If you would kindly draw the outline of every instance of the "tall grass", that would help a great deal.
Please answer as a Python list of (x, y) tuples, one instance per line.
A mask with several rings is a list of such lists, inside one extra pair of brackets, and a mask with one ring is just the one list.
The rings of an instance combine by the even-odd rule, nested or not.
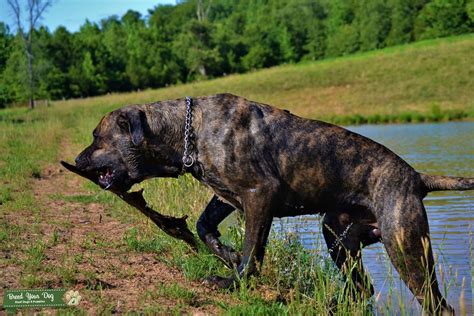
[(28, 191), (18, 190), (21, 188), (26, 188), (30, 186), (31, 178), (40, 177), (41, 168), (47, 163), (54, 160), (57, 156), (61, 134), (62, 121), (51, 111), (44, 111), (28, 112), (23, 109), (8, 109), (0, 112), (0, 205), (9, 203), (10, 207), (18, 209), (26, 206), (34, 207), (34, 203), (31, 196)]

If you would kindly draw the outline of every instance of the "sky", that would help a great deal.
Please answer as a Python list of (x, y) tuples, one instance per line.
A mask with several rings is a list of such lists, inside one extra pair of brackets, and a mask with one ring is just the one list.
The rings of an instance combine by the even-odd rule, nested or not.
[[(160, 4), (175, 4), (177, 0), (94, 0), (53, 0), (53, 4), (44, 15), (40, 23), (48, 27), (50, 31), (54, 31), (60, 25), (65, 26), (69, 31), (73, 32), (78, 31), (81, 25), (88, 19), (92, 22), (98, 22), (102, 19), (112, 15), (116, 15), (120, 17), (130, 9), (140, 12), (145, 16), (148, 14), (148, 9), (151, 9)], [(15, 29), (13, 16), (6, 0), (0, 0), (0, 21), (7, 23), (10, 27), (11, 32)], [(22, 5), (26, 4), (28, 0), (18, 0)]]

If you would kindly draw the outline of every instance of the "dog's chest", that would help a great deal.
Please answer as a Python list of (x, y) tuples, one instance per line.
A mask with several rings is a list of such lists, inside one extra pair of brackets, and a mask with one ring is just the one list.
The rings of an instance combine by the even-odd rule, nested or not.
[(236, 208), (242, 210), (242, 202), (240, 197), (227, 186), (216, 176), (211, 172), (204, 172), (200, 174), (198, 179), (200, 182), (208, 187), (218, 196), (224, 201), (232, 205)]

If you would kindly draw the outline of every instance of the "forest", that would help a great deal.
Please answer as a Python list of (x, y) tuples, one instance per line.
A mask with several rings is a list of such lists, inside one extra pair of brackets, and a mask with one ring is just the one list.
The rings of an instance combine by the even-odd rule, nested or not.
[(149, 10), (145, 17), (132, 9), (122, 16), (111, 16), (97, 23), (86, 20), (77, 32), (70, 32), (63, 26), (51, 31), (42, 25), (32, 31), (32, 83), (28, 89), (29, 78), (26, 54), (20, 32), (0, 21), (0, 108), (16, 104), (25, 104), (31, 95), (37, 100), (53, 100), (86, 97), (110, 93), (142, 90), (241, 73), (282, 64), (335, 57), (428, 39), (474, 32), (474, 0), (304, 0), (191, 0), (179, 2), (175, 5), (159, 5)]

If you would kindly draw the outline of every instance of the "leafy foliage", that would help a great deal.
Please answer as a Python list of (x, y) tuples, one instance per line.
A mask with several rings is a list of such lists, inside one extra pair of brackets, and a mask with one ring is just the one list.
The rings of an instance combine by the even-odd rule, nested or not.
[[(34, 66), (38, 75), (35, 99), (53, 99), (85, 97), (109, 93), (161, 87), (173, 84), (218, 77), (282, 64), (344, 55), (412, 42), (421, 39), (434, 38), (470, 32), (474, 31), (474, 0), (370, 0), (366, 1), (344, 0), (263, 0), (259, 1), (247, 0), (238, 1), (216, 0), (204, 3), (197, 0), (180, 1), (177, 5), (161, 5), (149, 10), (147, 17), (131, 10), (121, 17), (111, 16), (97, 23), (86, 21), (77, 32), (71, 33), (62, 26), (51, 32), (43, 27), (34, 30), (35, 54)], [(0, 22), (0, 108), (15, 102), (25, 102), (27, 98), (25, 86), (25, 60), (18, 34), (13, 34), (5, 24)]]

